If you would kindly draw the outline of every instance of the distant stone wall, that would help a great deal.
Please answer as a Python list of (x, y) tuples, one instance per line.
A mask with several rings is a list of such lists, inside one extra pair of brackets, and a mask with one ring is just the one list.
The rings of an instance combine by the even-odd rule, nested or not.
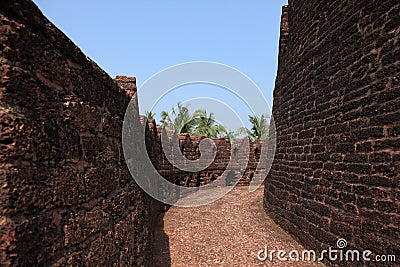
[[(232, 144), (228, 139), (222, 138), (211, 139), (214, 143), (216, 147), (216, 154), (214, 159), (209, 160), (213, 162), (204, 170), (196, 172), (187, 172), (179, 169), (170, 162), (164, 153), (161, 142), (161, 134), (164, 129), (160, 126), (156, 126), (155, 120), (149, 119), (146, 123), (146, 139), (148, 154), (152, 160), (154, 166), (163, 177), (175, 184), (188, 187), (197, 187), (211, 183), (218, 179), (225, 179), (224, 185), (232, 184), (232, 181), (238, 180), (237, 185), (249, 185), (256, 171), (261, 171), (262, 166), (258, 166), (260, 158), (261, 148), (264, 142), (261, 140), (257, 140), (249, 144), (249, 155), (238, 155), (235, 160), (235, 152), (231, 153), (232, 146), (240, 146), (242, 142), (238, 142), (238, 144)], [(180, 151), (187, 159), (192, 160), (199, 159), (201, 155), (199, 148), (200, 141), (207, 137), (201, 136), (190, 136), (187, 134), (171, 135), (169, 142), (179, 142)], [(230, 162), (233, 163), (239, 162), (240, 159), (248, 159), (247, 165), (243, 166), (239, 164), (232, 164), (232, 172), (228, 175), (226, 170)]]
[[(151, 266), (152, 225), (157, 212), (151, 199), (134, 183), (124, 161), (121, 142), (122, 119), (131, 97), (136, 97), (135, 79), (126, 77), (118, 77), (116, 82), (80, 51), (68, 38), (43, 16), (36, 6), (29, 0), (6, 0), (1, 2), (1, 74), (0, 97), (1, 136), (0, 173), (0, 266), (111, 266), (115, 265), (128, 266)], [(135, 114), (139, 123), (137, 109)]]
[[(310, 247), (320, 249), (336, 247), (337, 238), (345, 238), (349, 244), (348, 248), (368, 249), (377, 254), (395, 254), (400, 262), (400, 51), (400, 2), (391, 0), (379, 1), (342, 1), (338, 0), (322, 1), (289, 0), (289, 6), (283, 8), (278, 75), (276, 81), (273, 110), (277, 133), (276, 153), (272, 168), (265, 182), (265, 208), (281, 226)], [(335, 262), (341, 266), (345, 266), (343, 262)], [(346, 266), (352, 266), (348, 261)]]

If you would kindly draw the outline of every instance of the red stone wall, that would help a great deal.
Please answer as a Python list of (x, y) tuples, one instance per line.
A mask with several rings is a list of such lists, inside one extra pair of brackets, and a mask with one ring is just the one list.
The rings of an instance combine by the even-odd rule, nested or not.
[[(8, 1), (1, 1), (1, 35), (2, 39), (0, 101), (1, 132), (0, 179), (0, 263), (6, 266), (86, 265), (107, 266), (118, 264), (125, 266), (151, 266), (151, 252), (153, 229), (158, 222), (160, 205), (145, 194), (134, 182), (125, 164), (121, 142), (122, 123), (126, 108), (132, 97), (135, 104), (133, 113), (140, 135), (136, 87), (136, 80), (131, 77), (119, 76), (114, 80), (83, 54), (68, 38), (43, 16), (37, 7), (30, 0)], [(207, 170), (197, 173), (184, 173), (168, 163), (162, 152), (159, 133), (153, 121), (146, 125), (147, 149), (157, 169), (173, 182), (185, 186), (199, 186), (220, 178), (230, 159), (230, 143), (223, 139), (214, 140), (217, 146), (217, 157)], [(198, 146), (201, 138), (181, 135), (179, 139), (181, 150), (188, 159), (199, 158)], [(251, 148), (250, 163), (241, 184), (248, 184), (255, 166), (254, 151), (259, 144), (253, 144)], [(139, 157), (143, 152), (138, 138), (131, 148)]]
[(277, 145), (275, 159), (270, 173), (265, 182), (265, 208), (282, 226), (309, 247), (321, 249), (336, 247), (337, 238), (346, 238), (350, 248), (369, 249), (378, 254), (395, 254), (400, 259), (400, 51), (400, 3), (396, 1), (342, 1), (338, 0), (322, 1), (289, 0), (289, 6), (283, 9), (278, 75), (276, 81), (273, 110), (277, 133)]
[(80, 51), (68, 38), (43, 16), (36, 6), (29, 0), (6, 0), (0, 2), (1, 53), (0, 115), (1, 119), (0, 190), (0, 266), (87, 266), (111, 266), (115, 264), (126, 266), (151, 266), (152, 221), (155, 216), (152, 201), (133, 181), (124, 162), (121, 143), (121, 128), (125, 109), (131, 98), (137, 94), (134, 78), (118, 77), (116, 82)]
[[(194, 187), (208, 184), (218, 179), (226, 179), (226, 177), (222, 175), (225, 171), (230, 161), (234, 160), (231, 154), (231, 148), (236, 144), (231, 144), (230, 141), (224, 138), (212, 139), (216, 147), (216, 154), (210, 165), (205, 170), (197, 172), (188, 172), (180, 170), (169, 161), (163, 151), (161, 139), (162, 126), (156, 126), (155, 120), (148, 120), (146, 128), (146, 140), (148, 153), (152, 160), (153, 164), (160, 174), (171, 182), (184, 186)], [(248, 163), (242, 176), (240, 173), (240, 163), (232, 165), (233, 173), (233, 179), (239, 179), (237, 185), (249, 185), (252, 178), (258, 166), (261, 149), (261, 139), (249, 144), (249, 155), (238, 155), (244, 159), (248, 157)], [(200, 157), (199, 142), (206, 137), (202, 136), (191, 136), (184, 134), (174, 135), (171, 131), (170, 136), (170, 142), (179, 142), (179, 147), (183, 155), (190, 160), (195, 160)]]

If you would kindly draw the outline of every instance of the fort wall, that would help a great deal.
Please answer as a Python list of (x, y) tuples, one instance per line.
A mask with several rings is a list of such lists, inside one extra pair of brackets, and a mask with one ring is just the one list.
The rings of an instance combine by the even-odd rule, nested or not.
[[(0, 112), (1, 122), (0, 189), (0, 266), (27, 266), (83, 266), (89, 263), (98, 266), (111, 266), (117, 263), (124, 266), (140, 266), (151, 262), (152, 227), (158, 211), (153, 208), (153, 200), (135, 184), (125, 164), (122, 151), (121, 132), (123, 117), (129, 101), (136, 96), (135, 78), (117, 77), (116, 82), (79, 50), (65, 35), (46, 19), (32, 1), (2, 1), (0, 14), (2, 47), (1, 58)], [(135, 115), (139, 121), (137, 109)]]
[(321, 250), (336, 246), (336, 241), (340, 238), (347, 239), (348, 247), (362, 250), (369, 249), (375, 253), (400, 255), (400, 89), (400, 24), (399, 20), (400, 4), (396, 1), (307, 1), (289, 0), (289, 5), (283, 8), (278, 74), (274, 92), (273, 115), (275, 120), (277, 135), (276, 153), (272, 168), (265, 182), (265, 210), (286, 230), (310, 247)]

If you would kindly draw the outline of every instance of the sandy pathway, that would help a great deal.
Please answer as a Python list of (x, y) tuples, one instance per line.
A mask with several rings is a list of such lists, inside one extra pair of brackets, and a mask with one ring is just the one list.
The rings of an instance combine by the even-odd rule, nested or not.
[(274, 262), (257, 260), (257, 253), (266, 246), (271, 250), (285, 250), (288, 254), (293, 248), (301, 252), (304, 248), (272, 221), (263, 210), (262, 204), (263, 188), (249, 194), (247, 187), (234, 187), (236, 188), (223, 198), (211, 204), (193, 208), (185, 208), (173, 207), (168, 210), (164, 217), (164, 228), (157, 232), (156, 237), (158, 243), (154, 252), (157, 265), (163, 267), (170, 266), (175, 267), (182, 266), (238, 266), (242, 267), (253, 266), (322, 266), (324, 265), (311, 262), (278, 261), (276, 254)]

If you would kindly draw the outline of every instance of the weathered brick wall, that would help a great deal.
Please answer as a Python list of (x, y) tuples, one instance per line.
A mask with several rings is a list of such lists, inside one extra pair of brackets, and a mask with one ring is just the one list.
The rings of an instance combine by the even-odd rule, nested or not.
[(123, 266), (151, 266), (150, 251), (152, 239), (152, 200), (134, 183), (124, 162), (121, 143), (121, 130), (124, 113), (130, 99), (136, 95), (135, 79), (119, 76), (116, 82), (90, 60), (60, 31), (44, 17), (32, 1), (24, 0), (1, 1), (1, 59), (0, 112), (1, 121), (0, 188), (0, 266), (88, 266), (111, 266), (118, 263)]
[(339, 0), (319, 1), (289, 0), (289, 5), (283, 9), (278, 75), (276, 81), (273, 110), (277, 133), (277, 149), (272, 168), (265, 182), (265, 208), (284, 228), (310, 247), (321, 249), (336, 247), (337, 238), (346, 238), (351, 248), (369, 249), (378, 254), (396, 254), (400, 263), (400, 55), (400, 2), (391, 0), (377, 1), (343, 1)]
[[(227, 173), (223, 174), (232, 160), (239, 163), (232, 165), (232, 177), (229, 179), (239, 179), (237, 185), (249, 185), (257, 169), (260, 157), (262, 141), (258, 140), (249, 144), (249, 155), (239, 155), (236, 159), (231, 153), (232, 146), (237, 146), (241, 145), (240, 139), (238, 144), (231, 144), (229, 140), (222, 138), (212, 139), (216, 147), (216, 154), (210, 165), (204, 170), (196, 172), (189, 172), (183, 171), (174, 166), (174, 163), (169, 161), (163, 150), (161, 142), (161, 134), (164, 129), (160, 126), (156, 126), (155, 120), (149, 118), (146, 125), (146, 137), (147, 149), (153, 164), (160, 174), (168, 180), (176, 184), (183, 186), (196, 187), (208, 184), (218, 179), (227, 179)], [(179, 142), (180, 153), (190, 160), (196, 160), (201, 156), (199, 148), (200, 141), (207, 137), (201, 136), (191, 136), (184, 134), (174, 135), (172, 132), (165, 135), (170, 137), (169, 143)], [(239, 159), (248, 159), (247, 166), (240, 166)], [(245, 169), (242, 176), (240, 173), (241, 168)], [(227, 180), (225, 184), (231, 183)]]

